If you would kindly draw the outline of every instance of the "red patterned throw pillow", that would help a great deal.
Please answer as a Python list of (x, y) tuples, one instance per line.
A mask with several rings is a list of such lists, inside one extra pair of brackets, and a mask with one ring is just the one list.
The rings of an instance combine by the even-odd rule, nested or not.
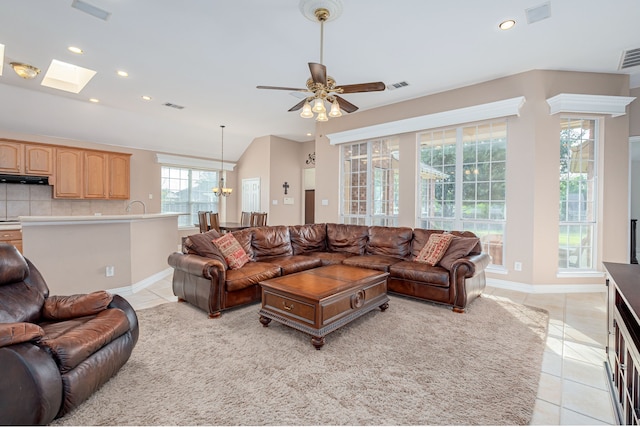
[(428, 264), (429, 265), (434, 266), (439, 262), (446, 252), (454, 236), (448, 233), (442, 233), (438, 234), (432, 234), (429, 238), (426, 245), (425, 245), (416, 258), (415, 261)]
[(250, 259), (235, 237), (230, 232), (212, 241), (214, 245), (219, 249), (228, 265), (230, 269), (238, 269), (245, 265)]

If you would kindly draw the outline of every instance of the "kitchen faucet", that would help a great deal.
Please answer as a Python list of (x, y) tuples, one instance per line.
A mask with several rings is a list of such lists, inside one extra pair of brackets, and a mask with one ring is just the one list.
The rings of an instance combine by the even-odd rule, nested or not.
[(126, 210), (128, 212), (132, 211), (131, 210), (132, 205), (135, 203), (139, 203), (142, 205), (143, 209), (143, 214), (146, 214), (146, 206), (143, 201), (137, 200), (133, 200), (127, 205)]

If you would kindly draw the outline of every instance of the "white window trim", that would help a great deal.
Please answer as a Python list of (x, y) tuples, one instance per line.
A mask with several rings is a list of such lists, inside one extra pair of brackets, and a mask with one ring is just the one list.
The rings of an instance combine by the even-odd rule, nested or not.
[(520, 116), (520, 110), (526, 101), (524, 96), (499, 101), (426, 115), (349, 130), (326, 135), (331, 145), (335, 145), (362, 140), (376, 139), (404, 133), (455, 125), (471, 122), (489, 120), (516, 115)]
[(636, 99), (635, 97), (611, 96), (601, 95), (579, 94), (561, 93), (546, 100), (550, 107), (550, 115), (561, 113), (581, 113), (611, 115), (611, 117), (618, 117), (626, 114), (626, 106)]

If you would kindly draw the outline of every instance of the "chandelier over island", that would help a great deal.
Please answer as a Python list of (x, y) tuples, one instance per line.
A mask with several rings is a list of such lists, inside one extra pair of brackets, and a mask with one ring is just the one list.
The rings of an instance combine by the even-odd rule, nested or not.
[(222, 196), (226, 197), (232, 194), (232, 188), (225, 187), (224, 179), (223, 175), (224, 169), (224, 131), (225, 125), (221, 125), (221, 169), (220, 174), (219, 185), (211, 190), (215, 196)]

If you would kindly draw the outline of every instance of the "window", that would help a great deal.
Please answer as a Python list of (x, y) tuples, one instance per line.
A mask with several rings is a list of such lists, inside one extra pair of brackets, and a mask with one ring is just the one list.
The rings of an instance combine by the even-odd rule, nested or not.
[(568, 118), (562, 118), (560, 136), (560, 169), (559, 180), (560, 192), (559, 221), (559, 260), (558, 265), (559, 269), (586, 270), (593, 270), (594, 251), (595, 247), (594, 240), (596, 233), (597, 179), (596, 166), (598, 125), (597, 120)]
[(161, 172), (161, 212), (181, 212), (190, 213), (190, 215), (180, 215), (178, 225), (182, 227), (191, 227), (198, 223), (197, 211), (209, 211), (218, 212), (218, 198), (212, 193), (212, 188), (217, 186), (219, 172), (167, 166), (163, 166)]
[(450, 230), (471, 230), (481, 239), (483, 250), (491, 256), (493, 265), (504, 266), (504, 249), (503, 244), (506, 219), (506, 165), (507, 131), (506, 120), (498, 121), (469, 126), (430, 131), (418, 134), (419, 150), (419, 226), (423, 228)]
[(397, 225), (399, 194), (399, 146), (397, 138), (387, 138), (373, 141), (351, 144), (342, 146), (341, 153), (343, 169), (342, 174), (342, 192), (341, 219), (343, 223), (352, 224), (393, 226)]

